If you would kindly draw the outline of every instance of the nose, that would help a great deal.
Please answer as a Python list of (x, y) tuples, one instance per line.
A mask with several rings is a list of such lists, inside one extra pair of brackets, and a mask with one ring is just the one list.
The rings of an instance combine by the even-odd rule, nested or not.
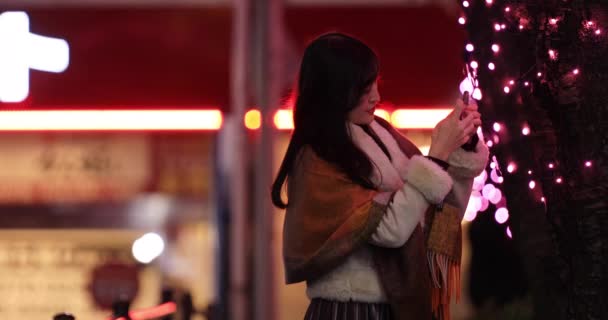
[(378, 90), (373, 90), (372, 94), (370, 96), (369, 102), (372, 104), (378, 104), (376, 103), (380, 102), (381, 98), (379, 93)]

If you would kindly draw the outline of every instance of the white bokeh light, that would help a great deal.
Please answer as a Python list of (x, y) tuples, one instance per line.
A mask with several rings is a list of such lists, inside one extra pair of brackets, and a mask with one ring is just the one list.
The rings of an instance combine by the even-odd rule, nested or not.
[(484, 198), (489, 199), (494, 195), (496, 189), (494, 185), (492, 184), (487, 184), (483, 187), (482, 192), (482, 194)]
[(499, 224), (503, 224), (504, 223), (508, 220), (509, 216), (508, 210), (506, 208), (502, 207), (498, 209), (497, 209), (495, 213), (495, 219)]
[(516, 166), (515, 163), (511, 162), (510, 162), (507, 167), (507, 171), (510, 173), (512, 173), (516, 170)]
[(132, 252), (133, 256), (138, 262), (146, 264), (149, 263), (156, 258), (161, 255), (164, 250), (165, 246), (164, 241), (161, 236), (155, 233), (146, 233), (141, 237), (135, 240), (132, 247)]
[(489, 202), (490, 202), (493, 204), (497, 204), (501, 201), (502, 197), (502, 193), (500, 189), (496, 188), (495, 188), (493, 193), (492, 193), (490, 198), (488, 198)]
[(482, 205), (479, 211), (484, 211), (489, 207), (489, 203), (490, 203), (488, 199), (484, 198), (482, 198)]
[(472, 81), (469, 77), (466, 77), (460, 84), (459, 89), (462, 95), (465, 92), (469, 92), (469, 93), (473, 92), (475, 88)]
[(464, 220), (468, 222), (469, 222), (473, 221), (476, 217), (477, 216), (477, 212), (473, 210), (467, 210), (465, 211)]
[(503, 182), (503, 180), (501, 176), (499, 176), (497, 171), (496, 168), (493, 168), (490, 174), (490, 176), (491, 180), (495, 183), (499, 183), (499, 184)]
[(472, 97), (476, 100), (481, 100), (483, 96), (481, 90), (479, 88), (475, 88), (473, 92)]

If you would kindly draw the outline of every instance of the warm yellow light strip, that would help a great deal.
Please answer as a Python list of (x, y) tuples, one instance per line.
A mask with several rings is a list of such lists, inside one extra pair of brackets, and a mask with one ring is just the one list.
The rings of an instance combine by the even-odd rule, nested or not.
[(167, 130), (218, 130), (222, 124), (222, 111), (217, 110), (60, 110), (38, 111), (6, 111), (0, 112), (0, 131), (124, 131)]
[[(217, 109), (208, 109), (206, 110), (59, 110), (37, 111), (6, 111), (0, 112), (0, 131), (135, 131), (158, 130), (178, 131), (201, 130), (220, 130), (223, 120), (221, 111)], [(452, 111), (448, 108), (435, 108), (431, 109), (413, 108), (398, 109), (391, 113), (383, 109), (376, 109), (375, 114), (391, 122), (397, 129), (431, 129)], [(274, 125), (280, 130), (293, 130), (293, 125), (292, 109), (279, 109), (274, 116)], [(245, 116), (244, 123), (249, 130), (260, 129), (261, 116), (258, 110), (252, 109)]]
[[(381, 109), (377, 109), (375, 112), (376, 115), (390, 121), (396, 128), (403, 129), (430, 129), (434, 128), (436, 124), (448, 115), (453, 110), (446, 108), (422, 109), (415, 108), (407, 108), (405, 109), (397, 109), (391, 115), (388, 111)], [(281, 109), (274, 115), (274, 123), (277, 128), (281, 130), (292, 130), (293, 128), (292, 111), (288, 109)]]
[(399, 109), (394, 111), (391, 115), (391, 122), (396, 128), (403, 129), (433, 129), (437, 123), (446, 117), (452, 110), (444, 108), (440, 109), (411, 109)]
[(292, 110), (290, 109), (281, 109), (276, 112), (274, 118), (274, 123), (277, 129), (282, 130), (293, 130), (294, 126), (293, 123), (293, 119)]

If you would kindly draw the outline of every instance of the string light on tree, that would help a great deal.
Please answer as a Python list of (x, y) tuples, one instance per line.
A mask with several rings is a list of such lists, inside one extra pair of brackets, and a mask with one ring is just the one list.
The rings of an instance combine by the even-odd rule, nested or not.
[(509, 218), (509, 214), (507, 209), (503, 207), (500, 208), (495, 211), (495, 220), (500, 224), (504, 224), (508, 219)]
[(516, 166), (515, 163), (511, 162), (510, 162), (507, 167), (507, 172), (512, 173), (516, 170)]
[(475, 88), (473, 92), (472, 97), (477, 100), (481, 100), (482, 98), (482, 93), (480, 88)]
[[(539, 57), (528, 70), (518, 75), (513, 72), (509, 72), (512, 66), (508, 61), (502, 61), (511, 54), (509, 46), (499, 40), (500, 35), (496, 34), (491, 42), (483, 42), (475, 38), (465, 45), (466, 52), (476, 52), (475, 60), (468, 60), (468, 67), (473, 69), (471, 73), (473, 77), (483, 73), (496, 75), (497, 79), (503, 79), (504, 83), (501, 90), (506, 94), (513, 94), (513, 98), (505, 97), (507, 102), (521, 104), (522, 98), (518, 93), (529, 96), (550, 81), (557, 73), (552, 71), (557, 68), (558, 63), (546, 63), (553, 61), (570, 59), (571, 55), (566, 53), (566, 48), (558, 43), (548, 42), (556, 46), (544, 49), (539, 53), (545, 57)], [(489, 14), (497, 14), (491, 21), (490, 27), (497, 32), (516, 30), (526, 30), (533, 35), (537, 26), (550, 26), (544, 29), (547, 34), (561, 32), (561, 28), (565, 28), (566, 24), (561, 25), (564, 18), (560, 16), (544, 17), (527, 16), (526, 10), (520, 10), (520, 2), (516, 5), (506, 5), (500, 8), (479, 8), (470, 0), (465, 0), (461, 2), (465, 8), (474, 7), (481, 10), (485, 10)], [(476, 199), (472, 200), (466, 212), (468, 221), (474, 219), (486, 200), (496, 205), (495, 217), (498, 223), (505, 223), (508, 219), (508, 211), (506, 207), (506, 200), (496, 195), (503, 193), (496, 187), (505, 180), (502, 175), (498, 161), (495, 159), (490, 162), (490, 169), (483, 172), (493, 183), (479, 185), (473, 188)], [(488, 147), (495, 147), (501, 139), (512, 141), (514, 137), (509, 137), (509, 132), (503, 132), (502, 125), (510, 122), (499, 121), (491, 123), (493, 132), (490, 138), (486, 138)], [(528, 189), (538, 189), (530, 168), (527, 164), (511, 161), (506, 163), (505, 170), (510, 174), (514, 174), (519, 170), (529, 174)], [(600, 35), (601, 31), (594, 21), (585, 21), (579, 26), (586, 29), (586, 36)], [(457, 19), (460, 25), (471, 25), (475, 18), (469, 15), (478, 12), (465, 10), (463, 15)], [(560, 65), (566, 66), (565, 71), (571, 75), (580, 75), (582, 70), (575, 66), (568, 66), (567, 62), (560, 61)], [(531, 127), (525, 122), (520, 124), (521, 139), (531, 134)], [(582, 168), (591, 168), (591, 158), (583, 162)], [(562, 183), (565, 179), (561, 177), (553, 177), (554, 183)], [(493, 0), (483, 0), (489, 6), (496, 5)], [(477, 84), (475, 79), (471, 90), (477, 90)], [(507, 235), (511, 237), (511, 229), (507, 227)], [(551, 163), (551, 171), (558, 166)], [(503, 201), (499, 205), (496, 201), (498, 197)], [(477, 69), (484, 64), (489, 68)], [(539, 80), (533, 82), (534, 74)], [(564, 76), (564, 71), (560, 71), (559, 75)], [(520, 34), (528, 37), (528, 32)], [(562, 0), (568, 4), (571, 0)], [(509, 77), (505, 81), (504, 75)], [(498, 62), (501, 67), (497, 69)], [(496, 89), (501, 89), (500, 84)], [(558, 53), (557, 49), (563, 50)], [(553, 11), (557, 13), (564, 11)], [(536, 199), (541, 196), (537, 194)], [(491, 52), (486, 51), (491, 48)]]
[(557, 52), (555, 50), (551, 49), (548, 52), (549, 58), (552, 60), (556, 60), (557, 58)]

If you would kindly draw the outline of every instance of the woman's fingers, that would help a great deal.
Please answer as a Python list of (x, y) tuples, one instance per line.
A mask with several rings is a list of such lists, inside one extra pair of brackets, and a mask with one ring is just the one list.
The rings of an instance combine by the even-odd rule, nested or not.
[(460, 119), (466, 107), (463, 101), (459, 99), (456, 103), (454, 108), (451, 114), (452, 118), (456, 119)]
[(473, 111), (477, 111), (478, 110), (478, 106), (476, 101), (475, 99), (471, 99), (467, 107), (467, 110)]
[(472, 124), (473, 125), (469, 125), (471, 126), (466, 127), (465, 132), (464, 132), (467, 137), (469, 137), (476, 133), (476, 126)]
[(481, 114), (478, 112), (475, 111), (470, 113), (463, 119), (460, 121), (466, 126), (467, 126), (472, 123), (476, 121), (476, 120), (480, 120)]

